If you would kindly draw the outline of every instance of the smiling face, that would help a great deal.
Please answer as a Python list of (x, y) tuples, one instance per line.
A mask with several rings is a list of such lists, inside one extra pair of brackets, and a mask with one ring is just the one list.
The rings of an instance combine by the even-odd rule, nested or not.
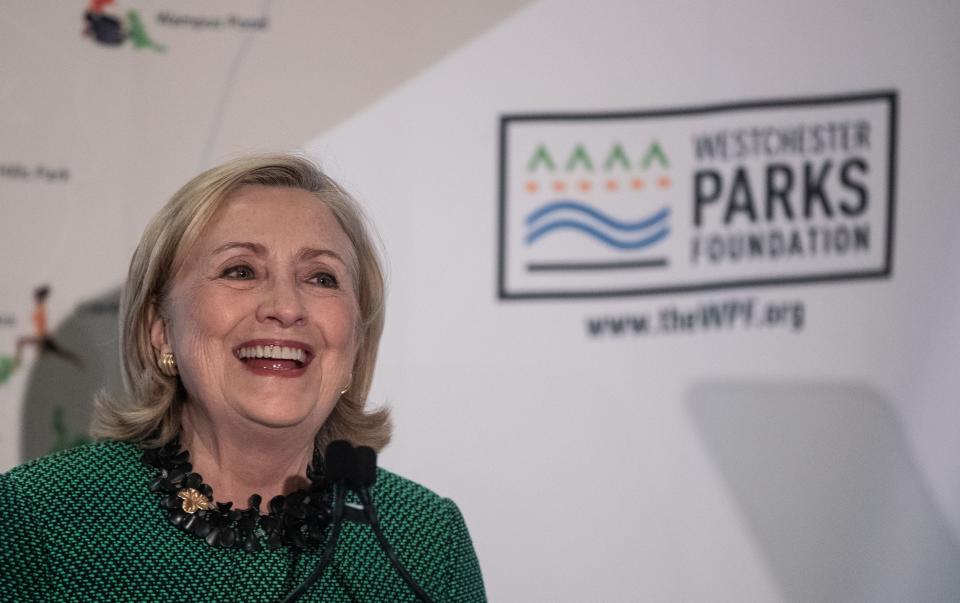
[(151, 342), (158, 352), (173, 352), (189, 400), (219, 428), (256, 425), (275, 428), (297, 426), (315, 434), (332, 411), (342, 390), (348, 387), (357, 345), (358, 304), (356, 294), (356, 262), (350, 241), (329, 209), (312, 194), (301, 189), (247, 185), (232, 193), (212, 218), (191, 250), (151, 325)]

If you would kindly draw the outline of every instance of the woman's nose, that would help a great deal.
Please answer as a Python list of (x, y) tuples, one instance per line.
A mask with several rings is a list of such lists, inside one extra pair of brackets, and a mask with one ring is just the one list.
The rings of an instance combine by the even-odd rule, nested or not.
[(301, 297), (302, 293), (298, 288), (294, 278), (275, 278), (269, 280), (268, 285), (265, 290), (263, 299), (258, 309), (258, 320), (267, 322), (272, 321), (283, 327), (289, 327), (304, 323), (306, 319), (306, 308)]

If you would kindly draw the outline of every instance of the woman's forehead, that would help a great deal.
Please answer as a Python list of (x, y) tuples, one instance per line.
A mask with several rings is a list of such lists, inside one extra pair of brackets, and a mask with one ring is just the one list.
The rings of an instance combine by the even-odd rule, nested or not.
[(313, 248), (330, 249), (345, 257), (354, 255), (353, 245), (329, 207), (313, 194), (302, 189), (253, 185), (247, 185), (230, 194), (215, 212), (199, 237), (198, 246), (208, 251), (232, 242), (258, 244), (277, 252), (294, 248)]

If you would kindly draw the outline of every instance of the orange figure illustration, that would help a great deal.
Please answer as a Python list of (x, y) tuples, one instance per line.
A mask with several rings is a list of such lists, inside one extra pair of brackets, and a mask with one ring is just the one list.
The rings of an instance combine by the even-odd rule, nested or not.
[(34, 301), (35, 305), (32, 319), (34, 326), (34, 335), (22, 337), (18, 340), (15, 357), (15, 362), (19, 363), (23, 347), (27, 345), (36, 345), (40, 354), (53, 354), (73, 364), (79, 368), (83, 367), (82, 361), (77, 355), (61, 346), (48, 332), (46, 302), (50, 292), (50, 286), (43, 285), (34, 290)]

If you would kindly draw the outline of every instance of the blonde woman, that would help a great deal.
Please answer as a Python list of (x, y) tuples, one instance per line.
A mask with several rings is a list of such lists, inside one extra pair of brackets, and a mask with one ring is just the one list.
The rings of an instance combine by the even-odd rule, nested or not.
[[(149, 225), (133, 257), (121, 304), (122, 363), (129, 392), (125, 400), (99, 399), (94, 428), (101, 441), (28, 463), (0, 477), (0, 600), (277, 601), (286, 598), (314, 572), (331, 540), (334, 499), (322, 454), (329, 442), (340, 439), (379, 450), (389, 442), (391, 429), (388, 411), (365, 409), (383, 323), (384, 288), (379, 261), (356, 203), (310, 162), (296, 156), (278, 155), (237, 159), (198, 175), (177, 192)], [(413, 580), (435, 601), (484, 601), (480, 569), (464, 522), (456, 504), (388, 471), (377, 470), (373, 496), (384, 534)], [(303, 601), (363, 601), (414, 600), (413, 592), (390, 564), (365, 525), (346, 522), (319, 582), (300, 591)]]

